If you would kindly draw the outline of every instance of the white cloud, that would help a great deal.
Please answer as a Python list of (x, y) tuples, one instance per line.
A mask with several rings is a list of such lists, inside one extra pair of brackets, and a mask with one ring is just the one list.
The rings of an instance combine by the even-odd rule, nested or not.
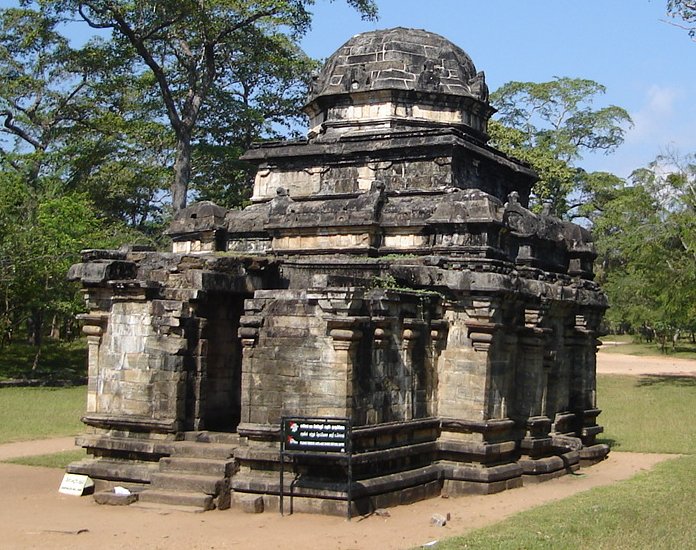
[(587, 154), (581, 165), (588, 170), (605, 170), (626, 178), (635, 169), (646, 166), (659, 155), (671, 150), (683, 154), (696, 153), (696, 103), (693, 99), (696, 95), (696, 88), (653, 84), (646, 88), (637, 108), (629, 111), (634, 123), (633, 127), (627, 130), (625, 142), (613, 153), (607, 156), (596, 154)]
[(667, 134), (673, 118), (677, 111), (676, 106), (680, 99), (684, 97), (684, 92), (679, 88), (651, 85), (646, 92), (643, 104), (638, 110), (630, 113), (634, 123), (634, 127), (628, 131), (625, 144), (640, 143), (647, 140), (654, 142), (655, 138)]

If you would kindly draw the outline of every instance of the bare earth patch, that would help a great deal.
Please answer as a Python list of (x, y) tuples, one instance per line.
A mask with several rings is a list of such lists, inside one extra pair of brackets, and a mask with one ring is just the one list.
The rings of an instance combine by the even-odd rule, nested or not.
[[(257, 515), (244, 514), (236, 510), (215, 511), (202, 514), (97, 505), (91, 497), (70, 497), (57, 493), (63, 471), (0, 463), (0, 523), (3, 527), (2, 548), (52, 548), (119, 549), (136, 547), (170, 549), (251, 548), (354, 549), (405, 549), (453, 536), (494, 523), (521, 511), (593, 488), (628, 478), (676, 455), (627, 453), (612, 452), (607, 460), (590, 468), (582, 469), (579, 475), (570, 475), (541, 484), (527, 486), (495, 495), (445, 499), (438, 498), (388, 510), (389, 517), (373, 516), (346, 521), (340, 518), (300, 514), (283, 517), (273, 510)], [(598, 373), (633, 375), (696, 375), (696, 362), (659, 357), (641, 357), (599, 353), (598, 358)], [(0, 458), (63, 451), (68, 439), (0, 445)], [(452, 516), (445, 527), (431, 526), (430, 519), (434, 513)]]
[(597, 373), (602, 374), (618, 374), (635, 376), (648, 375), (663, 375), (696, 376), (696, 361), (692, 360), (673, 358), (669, 356), (637, 356), (614, 353), (602, 353), (600, 348), (597, 358)]

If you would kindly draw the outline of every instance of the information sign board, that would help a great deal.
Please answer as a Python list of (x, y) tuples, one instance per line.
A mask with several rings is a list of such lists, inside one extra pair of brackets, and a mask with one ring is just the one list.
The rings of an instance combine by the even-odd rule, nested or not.
[(93, 481), (88, 476), (84, 475), (65, 473), (58, 491), (63, 494), (75, 496), (82, 496), (86, 491), (94, 486)]
[(283, 418), (283, 447), (285, 451), (308, 452), (341, 453), (348, 453), (349, 422), (343, 419), (319, 418)]
[[(345, 464), (347, 472), (346, 489), (346, 516), (349, 520), (351, 516), (352, 490), (352, 465), (351, 422), (349, 418), (341, 417), (282, 417), (281, 422), (280, 468), (279, 492), (280, 499), (280, 514), (284, 514), (284, 500), (285, 490), (284, 475), (287, 456), (295, 473), (297, 462), (306, 459), (337, 462)], [(292, 503), (293, 491), (297, 478), (297, 473), (294, 480), (289, 484), (292, 512)]]

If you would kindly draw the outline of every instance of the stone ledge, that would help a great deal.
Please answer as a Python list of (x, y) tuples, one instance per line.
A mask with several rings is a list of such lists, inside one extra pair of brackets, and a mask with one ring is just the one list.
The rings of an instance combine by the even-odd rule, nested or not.
[(469, 481), (483, 483), (491, 483), (520, 477), (523, 473), (522, 467), (517, 464), (509, 464), (497, 466), (486, 467), (468, 466), (450, 462), (441, 462), (440, 467), (446, 480), (463, 481)]
[(143, 484), (149, 484), (153, 474), (158, 473), (158, 462), (146, 463), (142, 462), (110, 460), (98, 458), (96, 459), (87, 459), (69, 464), (66, 470), (69, 473), (85, 475), (99, 480), (116, 481), (122, 481), (130, 483)]
[(469, 432), (487, 434), (495, 433), (514, 429), (516, 426), (514, 420), (499, 420), (479, 421), (463, 420), (451, 418), (441, 418), (441, 426), (443, 430), (468, 433)]
[(581, 466), (589, 466), (602, 461), (606, 458), (610, 451), (610, 447), (605, 444), (598, 444), (587, 447), (584, 447), (578, 451)]
[(162, 433), (173, 433), (179, 430), (179, 422), (174, 419), (159, 420), (141, 416), (133, 415), (124, 416), (107, 414), (92, 413), (84, 416), (81, 419), (83, 423), (92, 426), (105, 429), (133, 429), (139, 431), (150, 431)]
[(77, 446), (88, 448), (116, 451), (131, 452), (152, 455), (154, 459), (158, 460), (160, 456), (166, 456), (172, 454), (174, 441), (168, 441), (144, 439), (137, 439), (118, 437), (114, 437), (106, 435), (86, 435), (77, 436), (75, 440)]
[(522, 469), (524, 474), (534, 476), (548, 474), (553, 472), (576, 469), (580, 461), (580, 456), (578, 451), (570, 451), (558, 456), (554, 456), (536, 459), (519, 459), (518, 463)]

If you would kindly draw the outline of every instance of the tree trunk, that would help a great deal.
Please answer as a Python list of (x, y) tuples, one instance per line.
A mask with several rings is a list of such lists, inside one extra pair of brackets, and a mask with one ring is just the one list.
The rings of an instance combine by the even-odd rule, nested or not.
[(171, 187), (172, 195), (172, 208), (175, 213), (186, 207), (188, 187), (191, 175), (191, 135), (189, 131), (184, 130), (177, 133), (177, 139), (176, 156), (174, 166), (174, 179)]
[(50, 340), (56, 340), (56, 341), (60, 340), (61, 333), (60, 332), (60, 327), (59, 318), (58, 314), (54, 314), (51, 321)]
[(37, 346), (35, 355), (32, 366), (32, 371), (36, 371), (37, 367), (38, 367), (42, 349), (40, 344), (39, 346)]

